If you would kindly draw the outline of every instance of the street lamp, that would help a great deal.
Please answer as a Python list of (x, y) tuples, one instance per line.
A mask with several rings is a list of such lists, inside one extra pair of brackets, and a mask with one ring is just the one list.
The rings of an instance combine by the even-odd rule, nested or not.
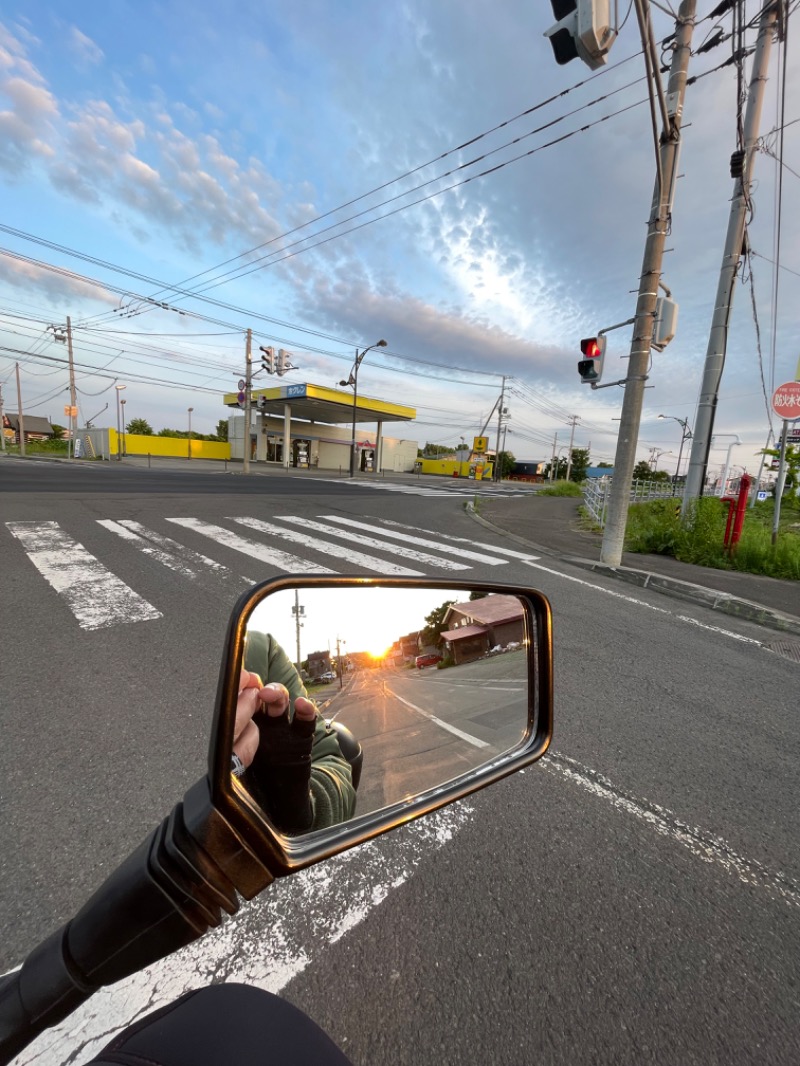
[(672, 496), (675, 496), (676, 492), (677, 480), (679, 476), (683, 450), (685, 442), (692, 438), (692, 433), (688, 427), (688, 418), (683, 420), (673, 416), (666, 416), (660, 413), (657, 417), (661, 420), (668, 419), (675, 420), (682, 427), (682, 434), (676, 471), (673, 481), (673, 489)]
[(122, 454), (126, 457), (126, 428), (125, 411), (126, 399), (122, 398), (120, 401), (121, 407), (121, 419), (122, 441)]
[(190, 461), (191, 457), (191, 416), (193, 411), (193, 407), (188, 407), (188, 453), (187, 457)]
[(121, 461), (122, 456), (121, 451), (121, 412), (120, 393), (127, 387), (124, 385), (115, 385), (117, 404), (116, 402), (117, 416), (117, 460)]
[(355, 477), (356, 461), (356, 426), (357, 404), (357, 381), (359, 368), (366, 354), (374, 348), (387, 346), (387, 340), (382, 339), (360, 352), (356, 351), (356, 358), (348, 379), (338, 382), (343, 387), (351, 386), (354, 388), (351, 445), (350, 470), (350, 478)]
[(732, 449), (742, 443), (738, 434), (729, 434), (722, 433), (711, 436), (711, 444), (718, 437), (733, 437), (734, 439), (727, 449), (726, 460), (721, 487), (720, 495), (723, 496), (725, 495), (729, 473), (731, 456)]

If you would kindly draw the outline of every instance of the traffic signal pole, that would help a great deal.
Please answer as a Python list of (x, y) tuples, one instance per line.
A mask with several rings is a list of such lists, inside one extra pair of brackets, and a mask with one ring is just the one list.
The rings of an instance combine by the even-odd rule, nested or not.
[(252, 330), (248, 328), (246, 336), (246, 362), (245, 385), (244, 428), (243, 453), (243, 474), (250, 474), (250, 455), (251, 415), (252, 411), (251, 402), (252, 376)]
[(743, 140), (744, 156), (741, 173), (736, 177), (721, 268), (710, 331), (683, 500), (684, 514), (690, 501), (701, 496), (704, 489), (720, 383), (725, 360), (729, 322), (731, 314), (735, 282), (743, 247), (747, 211), (750, 204), (750, 189), (756, 152), (758, 145), (760, 120), (772, 41), (778, 18), (778, 4), (773, 0), (766, 0), (762, 11), (745, 115)]
[(675, 43), (666, 96), (670, 126), (661, 131), (659, 153), (659, 173), (663, 181), (657, 177), (648, 227), (623, 401), (613, 477), (601, 552), (601, 561), (612, 566), (621, 565), (633, 470), (635, 462), (644, 392), (649, 366), (659, 284), (665, 243), (670, 221), (675, 184), (680, 133), (696, 4), (694, 0), (683, 0), (680, 6), (676, 28)]

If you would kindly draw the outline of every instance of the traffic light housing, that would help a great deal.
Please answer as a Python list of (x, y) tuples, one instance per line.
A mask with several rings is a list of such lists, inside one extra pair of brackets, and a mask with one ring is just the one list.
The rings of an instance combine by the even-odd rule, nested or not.
[(290, 359), (289, 354), (283, 349), (279, 349), (276, 372), (278, 376), (282, 376), (286, 374), (290, 368)]
[(544, 34), (550, 41), (556, 61), (561, 66), (576, 58), (581, 59), (592, 71), (601, 67), (607, 62), (607, 54), (617, 36), (617, 29), (612, 23), (611, 0), (550, 0), (556, 22)]
[(263, 353), (262, 358), (262, 367), (270, 374), (274, 374), (276, 370), (276, 364), (274, 348), (270, 347), (261, 346), (259, 350)]
[(581, 352), (585, 358), (578, 362), (578, 369), (582, 383), (597, 384), (601, 380), (605, 355), (607, 338), (603, 333), (595, 337), (582, 339), (580, 343)]

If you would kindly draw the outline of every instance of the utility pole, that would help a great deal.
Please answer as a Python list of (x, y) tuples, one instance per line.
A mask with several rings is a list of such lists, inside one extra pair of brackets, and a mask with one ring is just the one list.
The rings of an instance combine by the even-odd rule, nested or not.
[(501, 479), (500, 472), (501, 461), (500, 457), (501, 451), (501, 433), (504, 405), (504, 392), (506, 376), (503, 374), (502, 379), (501, 391), (498, 409), (497, 441), (496, 444), (496, 458), (494, 474), (494, 481), (498, 483)]
[(757, 148), (762, 106), (772, 43), (778, 18), (778, 2), (767, 0), (762, 9), (744, 122), (743, 159), (740, 152), (731, 157), (731, 172), (735, 178), (734, 193), (731, 203), (726, 238), (707, 349), (683, 499), (683, 511), (685, 515), (690, 500), (700, 497), (704, 491), (720, 383), (724, 366), (735, 282), (743, 248), (747, 211), (750, 204), (750, 191)]
[(243, 474), (250, 474), (250, 446), (251, 424), (251, 400), (252, 378), (252, 330), (248, 328), (246, 336), (246, 362), (245, 385), (244, 428), (243, 453)]
[(557, 453), (558, 432), (556, 432), (554, 436), (552, 457), (550, 467), (550, 476), (549, 480), (552, 481), (555, 479), (555, 469)]
[(68, 447), (68, 455), (74, 458), (75, 452), (76, 409), (77, 405), (74, 366), (71, 323), (71, 319), (67, 315), (66, 324), (68, 355), (69, 379), (70, 401), (70, 439)]
[(572, 463), (572, 454), (574, 438), (574, 432), (576, 424), (579, 419), (577, 415), (573, 415), (571, 421), (571, 430), (567, 464), (566, 480), (569, 481)]
[(296, 631), (296, 667), (299, 677), (301, 674), (301, 637), (300, 630), (302, 626), (302, 617), (304, 617), (304, 607), (299, 604), (299, 591), (295, 589), (295, 604), (291, 612), (295, 615)]
[(0, 384), (0, 450), (5, 453), (6, 449), (6, 444), (4, 424), (4, 411), (2, 391), (2, 384)]
[(696, 6), (695, 0), (682, 0), (676, 24), (675, 43), (666, 96), (666, 122), (659, 138), (658, 170), (648, 226), (620, 422), (620, 426), (606, 522), (601, 551), (601, 562), (618, 567), (621, 562), (646, 379), (649, 366), (656, 307), (665, 243), (670, 223), (675, 186), (681, 125)]
[(20, 380), (19, 363), (15, 363), (18, 404), (18, 427), (20, 450), (20, 456), (26, 456), (25, 443), (24, 420), (23, 414), (21, 390)]

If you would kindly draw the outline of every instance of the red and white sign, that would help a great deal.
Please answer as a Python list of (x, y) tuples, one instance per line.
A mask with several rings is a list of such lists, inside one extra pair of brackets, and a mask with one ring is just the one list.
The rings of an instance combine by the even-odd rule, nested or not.
[(800, 418), (800, 381), (784, 383), (775, 390), (772, 399), (772, 408), (780, 418), (787, 421), (792, 421)]

